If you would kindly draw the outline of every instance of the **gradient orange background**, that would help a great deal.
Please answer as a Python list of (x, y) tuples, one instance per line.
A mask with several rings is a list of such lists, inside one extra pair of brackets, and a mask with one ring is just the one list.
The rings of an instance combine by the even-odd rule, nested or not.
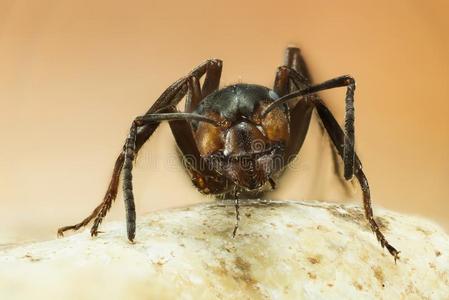
[[(224, 60), (223, 84), (247, 82), (271, 86), (276, 69), (282, 62), (284, 48), (291, 43), (300, 46), (316, 83), (343, 74), (352, 74), (356, 79), (356, 146), (371, 184), (374, 204), (398, 211), (428, 217), (449, 228), (449, 81), (449, 6), (446, 1), (185, 1), (19, 1), (1, 0), (0, 5), (0, 177), (0, 243), (54, 237), (57, 227), (80, 221), (102, 200), (116, 156), (123, 145), (131, 120), (145, 111), (166, 87), (205, 59), (215, 56)], [(174, 141), (165, 123), (143, 149), (134, 171), (138, 214), (154, 210), (208, 200), (194, 189), (176, 160)], [(278, 192), (266, 196), (278, 199), (361, 200), (357, 185), (342, 186), (339, 178), (334, 176), (329, 141), (322, 133), (315, 119), (301, 154), (301, 159), (278, 184)], [(343, 122), (344, 88), (322, 93), (339, 121)], [(121, 194), (107, 219), (125, 220)]]

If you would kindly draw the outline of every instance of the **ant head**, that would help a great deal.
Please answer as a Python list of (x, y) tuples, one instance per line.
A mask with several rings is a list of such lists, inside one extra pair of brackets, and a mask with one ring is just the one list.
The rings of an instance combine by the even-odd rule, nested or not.
[(208, 161), (217, 172), (225, 176), (236, 185), (247, 190), (254, 190), (263, 187), (269, 180), (272, 173), (281, 169), (284, 164), (284, 149), (288, 141), (289, 127), (287, 112), (282, 106), (273, 109), (265, 115), (261, 115), (265, 109), (273, 100), (259, 101), (250, 117), (243, 115), (229, 119), (213, 111), (205, 112), (205, 116), (216, 121), (219, 126), (205, 122), (199, 122), (196, 127), (195, 134), (196, 142), (201, 155)]

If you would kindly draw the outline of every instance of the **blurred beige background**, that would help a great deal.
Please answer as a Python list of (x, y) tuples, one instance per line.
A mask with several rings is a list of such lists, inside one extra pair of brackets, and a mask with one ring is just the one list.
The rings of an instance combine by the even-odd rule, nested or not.
[[(291, 43), (300, 46), (316, 83), (345, 73), (356, 77), (356, 129), (357, 149), (371, 184), (374, 204), (398, 211), (431, 218), (449, 228), (449, 132), (449, 6), (446, 1), (221, 1), (66, 1), (56, 0), (17, 1), (0, 0), (0, 7), (0, 176), (0, 243), (54, 237), (57, 227), (80, 221), (102, 200), (116, 156), (125, 139), (131, 120), (145, 111), (166, 87), (205, 59), (215, 56), (224, 60), (223, 85), (241, 81), (271, 86), (277, 66), (282, 63), (284, 48)], [(210, 200), (197, 192), (177, 163), (173, 139), (165, 123), (140, 153), (135, 172), (138, 213)], [(278, 199), (317, 199), (337, 201), (361, 200), (357, 185), (343, 185), (334, 172), (329, 142), (317, 123), (313, 123), (299, 160), (278, 184), (278, 191), (266, 196)], [(343, 122), (344, 88), (322, 93), (339, 121)], [(125, 220), (121, 194), (107, 219)]]

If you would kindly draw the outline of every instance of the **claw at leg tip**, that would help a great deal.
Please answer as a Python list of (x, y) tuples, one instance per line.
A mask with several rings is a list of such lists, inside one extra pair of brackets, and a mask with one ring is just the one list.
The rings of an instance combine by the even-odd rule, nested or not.
[(400, 251), (397, 251), (394, 255), (395, 265), (397, 262), (397, 260), (401, 260), (400, 259), (399, 255)]

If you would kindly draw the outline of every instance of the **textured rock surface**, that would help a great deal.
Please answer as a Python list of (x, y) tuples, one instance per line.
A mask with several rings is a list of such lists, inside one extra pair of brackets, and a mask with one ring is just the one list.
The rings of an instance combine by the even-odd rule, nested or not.
[(232, 203), (210, 203), (158, 212), (138, 218), (137, 237), (135, 245), (128, 243), (125, 237), (125, 225), (120, 222), (106, 224), (97, 238), (91, 238), (87, 230), (81, 233), (55, 240), (7, 248), (0, 251), (0, 299), (303, 299), (449, 299), (449, 238), (440, 227), (428, 221), (375, 208), (375, 215), (389, 241), (401, 251), (401, 259), (395, 264), (393, 258), (381, 248), (365, 221), (362, 209), (356, 205), (342, 205), (318, 202), (246, 202), (242, 200), (240, 226), (236, 238), (231, 238), (235, 217)]

